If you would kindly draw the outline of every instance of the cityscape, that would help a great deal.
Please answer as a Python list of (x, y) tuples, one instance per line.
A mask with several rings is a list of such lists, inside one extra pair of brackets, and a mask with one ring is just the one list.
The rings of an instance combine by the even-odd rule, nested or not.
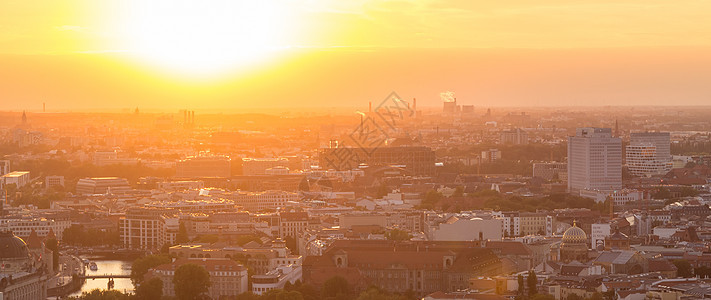
[(696, 1), (638, 3), (634, 1), (589, 3), (542, 0), (506, 3), (418, 0), (386, 1), (275, 0), (61, 1), (42, 3), (9, 0), (0, 4), (0, 300), (70, 299), (79, 300), (177, 299), (254, 300), (686, 300), (711, 298), (711, 64), (707, 5)]

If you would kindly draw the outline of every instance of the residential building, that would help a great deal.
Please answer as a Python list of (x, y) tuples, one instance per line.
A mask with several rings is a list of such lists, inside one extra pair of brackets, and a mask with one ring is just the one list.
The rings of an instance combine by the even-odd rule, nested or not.
[(279, 235), (282, 238), (290, 237), (293, 238), (297, 238), (299, 234), (307, 229), (309, 224), (309, 218), (308, 213), (304, 212), (281, 212), (279, 215), (280, 219), (279, 226), (280, 226)]
[(64, 176), (46, 176), (45, 179), (45, 188), (50, 188), (55, 186), (59, 186), (64, 187)]
[(0, 220), (0, 231), (11, 231), (16, 235), (25, 238), (29, 237), (32, 231), (35, 231), (38, 236), (45, 237), (51, 234), (50, 232), (54, 233), (58, 240), (61, 240), (63, 235), (64, 230), (71, 226), (71, 222), (67, 219), (56, 219), (58, 220), (43, 218), (10, 218), (6, 217), (1, 219)]
[(142, 249), (153, 250), (158, 249), (165, 244), (174, 244), (179, 230), (179, 219), (169, 214), (167, 210), (158, 208), (132, 207), (127, 210), (125, 216), (119, 220), (119, 237), (124, 247), (132, 249)]

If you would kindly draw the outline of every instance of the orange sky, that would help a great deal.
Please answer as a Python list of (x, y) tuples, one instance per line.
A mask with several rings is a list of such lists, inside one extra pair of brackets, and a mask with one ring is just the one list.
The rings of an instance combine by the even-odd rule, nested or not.
[(366, 106), (368, 101), (376, 101), (394, 90), (404, 97), (415, 97), (424, 105), (439, 105), (438, 92), (455, 91), (460, 102), (479, 106), (582, 105), (708, 105), (711, 101), (711, 10), (710, 2), (694, 0), (668, 1), (610, 1), (544, 0), (482, 1), (460, 0), (387, 1), (377, 0), (305, 0), (232, 1), (129, 0), (117, 1), (35, 1), (5, 0), (0, 2), (0, 109), (39, 110), (45, 101), (51, 110), (86, 109), (106, 110), (140, 106), (149, 109), (196, 109), (282, 107)]

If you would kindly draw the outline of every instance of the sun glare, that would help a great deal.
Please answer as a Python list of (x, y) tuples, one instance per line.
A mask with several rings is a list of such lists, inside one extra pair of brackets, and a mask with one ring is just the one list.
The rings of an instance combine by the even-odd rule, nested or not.
[(286, 9), (274, 0), (255, 0), (211, 1), (207, 0), (189, 1), (137, 0), (123, 6), (125, 10), (117, 25), (122, 36), (122, 48), (141, 61), (171, 72), (179, 72), (185, 75), (203, 77), (235, 72), (247, 69), (274, 57), (279, 50), (287, 46), (287, 42), (289, 22)]

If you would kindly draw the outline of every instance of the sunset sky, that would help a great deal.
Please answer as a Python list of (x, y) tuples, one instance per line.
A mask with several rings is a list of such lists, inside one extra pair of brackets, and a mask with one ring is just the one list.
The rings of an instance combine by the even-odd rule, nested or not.
[(395, 91), (424, 105), (439, 106), (439, 92), (454, 91), (461, 103), (479, 106), (638, 105), (711, 105), (711, 2), (695, 0), (610, 1), (546, 0), (479, 1), (457, 0), (381, 1), (377, 0), (147, 1), (143, 0), (103, 1), (42, 1), (0, 0), (0, 109), (39, 111), (45, 102), (49, 110), (106, 110), (139, 107), (147, 109), (235, 109), (246, 108), (364, 106)]

